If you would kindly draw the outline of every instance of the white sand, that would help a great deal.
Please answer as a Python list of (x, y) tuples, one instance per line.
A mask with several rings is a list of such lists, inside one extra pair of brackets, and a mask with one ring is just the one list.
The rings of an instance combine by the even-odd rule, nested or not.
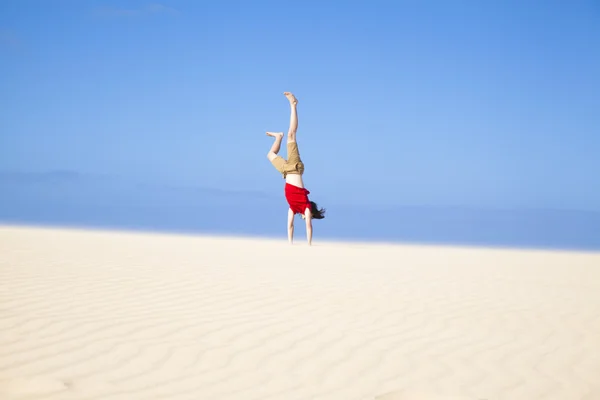
[(466, 399), (479, 400), (600, 399), (600, 254), (516, 251), (461, 248), (317, 243), (309, 249), (301, 237), (293, 248), (284, 241), (0, 227), (0, 399), (167, 399), (214, 400), (377, 399), (381, 400)]

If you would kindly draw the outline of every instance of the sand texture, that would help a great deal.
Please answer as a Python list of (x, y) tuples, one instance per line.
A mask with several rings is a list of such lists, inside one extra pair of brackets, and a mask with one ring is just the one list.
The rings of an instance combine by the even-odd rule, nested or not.
[(301, 229), (296, 246), (289, 246), (285, 240), (249, 239), (16, 227), (0, 227), (0, 399), (215, 400), (443, 400), (457, 399), (474, 400), (600, 400), (600, 253), (499, 250), (451, 247), (326, 243), (316, 239), (313, 247), (305, 246)]

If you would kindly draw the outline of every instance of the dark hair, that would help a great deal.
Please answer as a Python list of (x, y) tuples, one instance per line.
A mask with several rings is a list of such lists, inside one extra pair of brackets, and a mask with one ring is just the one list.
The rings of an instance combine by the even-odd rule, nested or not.
[(324, 216), (326, 210), (323, 208), (319, 209), (317, 204), (313, 201), (310, 201), (312, 218), (317, 219), (321, 219), (325, 218), (325, 214)]

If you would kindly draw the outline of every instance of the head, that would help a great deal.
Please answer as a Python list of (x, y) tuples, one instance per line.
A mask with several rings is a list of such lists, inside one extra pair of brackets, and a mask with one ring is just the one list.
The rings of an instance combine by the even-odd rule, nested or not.
[(311, 210), (312, 218), (315, 219), (321, 219), (325, 218), (325, 214), (324, 216), (326, 210), (323, 208), (319, 208), (316, 202), (310, 201)]

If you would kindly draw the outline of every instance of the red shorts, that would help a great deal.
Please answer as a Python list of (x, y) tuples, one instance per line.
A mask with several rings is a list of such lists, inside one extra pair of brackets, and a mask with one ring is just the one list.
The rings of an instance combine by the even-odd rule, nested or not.
[(297, 186), (286, 183), (285, 188), (285, 196), (291, 210), (296, 214), (304, 214), (306, 208), (311, 208), (310, 202), (308, 198), (308, 194), (310, 193), (307, 189), (298, 187)]

